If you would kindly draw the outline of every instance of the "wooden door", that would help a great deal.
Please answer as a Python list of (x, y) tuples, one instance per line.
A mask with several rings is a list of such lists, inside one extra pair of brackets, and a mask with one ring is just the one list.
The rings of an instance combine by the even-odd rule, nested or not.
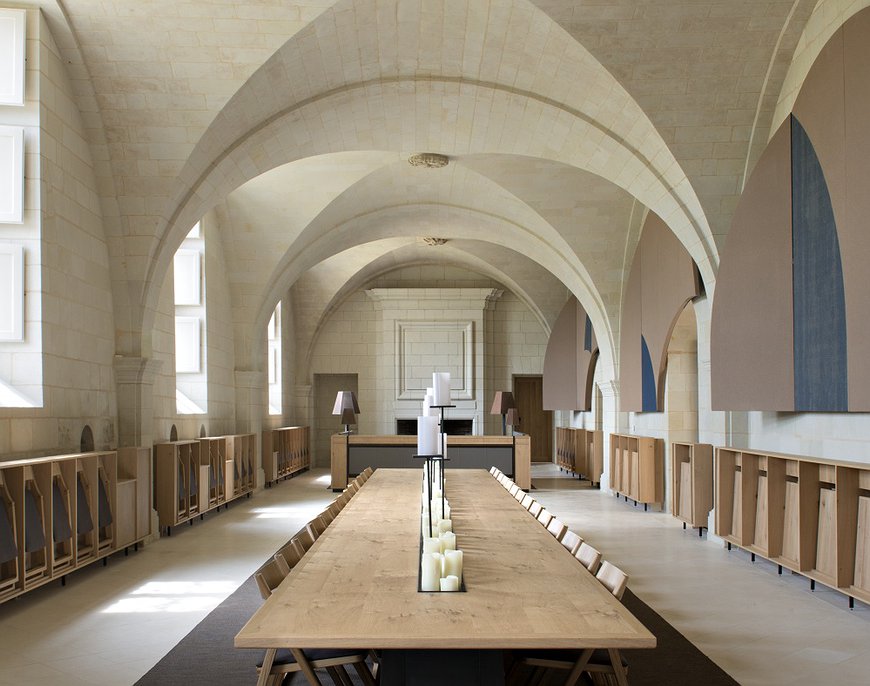
[(514, 430), (530, 435), (531, 440), (532, 462), (552, 462), (552, 430), (553, 423), (552, 412), (543, 410), (543, 385), (542, 376), (513, 376), (513, 391), (519, 417), (518, 423)]

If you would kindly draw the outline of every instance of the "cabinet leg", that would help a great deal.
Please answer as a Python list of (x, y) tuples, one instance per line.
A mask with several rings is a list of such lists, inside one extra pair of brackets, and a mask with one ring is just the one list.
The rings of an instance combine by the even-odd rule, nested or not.
[(644, 511), (646, 512), (648, 509), (648, 504), (646, 503), (644, 503)]
[(703, 526), (702, 526), (698, 528), (698, 531), (699, 537), (703, 537)]
[(129, 546), (125, 546), (124, 551), (125, 558), (126, 557), (128, 557), (129, 553)]
[(782, 576), (783, 569), (782, 565), (778, 565), (778, 575)]
[(167, 529), (167, 537), (170, 537), (171, 535), (171, 526), (167, 526), (166, 531)]
[(683, 530), (686, 530), (687, 528), (687, 526), (685, 522), (683, 522)]
[(63, 575), (61, 578), (61, 583), (62, 587), (65, 587), (66, 585), (66, 575)]
[(756, 560), (756, 556), (755, 553), (751, 553), (751, 561), (753, 564)]
[(108, 556), (107, 556), (103, 558), (103, 566), (106, 567), (107, 567), (108, 561)]
[(854, 597), (849, 596), (849, 608), (850, 610), (854, 610)]
[(810, 581), (810, 587), (811, 591), (815, 592), (815, 581), (816, 580), (812, 579)]
[(732, 548), (732, 544), (729, 542), (727, 542), (727, 550), (730, 551), (731, 551)]
[(134, 543), (134, 552), (138, 552), (138, 541)]

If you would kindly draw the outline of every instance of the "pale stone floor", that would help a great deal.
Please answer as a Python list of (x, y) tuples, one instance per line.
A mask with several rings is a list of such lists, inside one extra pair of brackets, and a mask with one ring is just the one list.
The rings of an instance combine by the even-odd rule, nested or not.
[[(245, 579), (272, 552), (331, 500), (326, 471), (315, 470), (233, 504), (230, 508), (183, 527), (128, 557), (114, 556), (105, 569), (100, 565), (73, 574), (65, 588), (56, 583), (0, 607), (0, 685), (63, 683), (67, 686), (132, 684)], [(811, 594), (807, 580), (793, 575), (777, 576), (776, 567), (762, 560), (753, 565), (746, 554), (703, 539), (668, 515), (644, 510), (561, 474), (552, 464), (533, 466), (534, 497), (631, 575), (629, 587), (742, 684), (842, 685), (867, 684), (870, 671), (870, 608), (860, 603), (850, 612), (845, 596), (821, 588)]]

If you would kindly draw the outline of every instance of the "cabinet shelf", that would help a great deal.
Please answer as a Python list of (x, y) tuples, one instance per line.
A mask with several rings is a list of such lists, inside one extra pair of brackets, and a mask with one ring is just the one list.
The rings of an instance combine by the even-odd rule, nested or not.
[(556, 427), (556, 463), (560, 468), (589, 480), (593, 485), (600, 484), (603, 468), (603, 433), (599, 430), (588, 430), (580, 428), (566, 427)]
[(857, 463), (733, 448), (716, 448), (715, 475), (716, 533), (726, 541), (822, 584), (864, 601), (870, 600), (870, 465)]
[(616, 493), (646, 506), (653, 504), (662, 506), (664, 502), (664, 439), (624, 434), (610, 434), (610, 463), (611, 487)]
[[(69, 573), (150, 535), (151, 501), (151, 475), (150, 450), (141, 448), (127, 448), (119, 450), (54, 456), (0, 462), (0, 603), (56, 579), (62, 579)], [(128, 525), (127, 516), (133, 521), (132, 532), (125, 540), (118, 533)], [(135, 467), (129, 469), (129, 455), (140, 461)], [(135, 490), (140, 484), (144, 490), (139, 495)]]

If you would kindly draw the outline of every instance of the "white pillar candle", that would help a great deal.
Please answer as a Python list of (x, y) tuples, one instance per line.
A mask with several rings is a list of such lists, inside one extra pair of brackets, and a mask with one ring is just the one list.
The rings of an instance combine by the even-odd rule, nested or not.
[(438, 524), (439, 533), (452, 532), (452, 521), (448, 519), (439, 519)]
[(445, 555), (443, 566), (444, 576), (455, 576), (459, 579), (462, 579), (463, 553), (461, 550), (449, 550), (443, 554)]
[(440, 548), (439, 552), (445, 555), (447, 551), (455, 551), (456, 547), (456, 537), (454, 533), (450, 532), (444, 532), (439, 535)]
[(424, 417), (420, 416), (418, 420), (417, 445), (417, 455), (437, 455), (439, 450), (438, 441), (438, 417)]
[(439, 500), (439, 505), (440, 507), (440, 500), (442, 496), (442, 491), (438, 488), (434, 488), (432, 492), (432, 497), (433, 501), (435, 500)]
[(459, 578), (455, 576), (451, 575), (444, 578), (440, 579), (440, 590), (446, 592), (454, 592), (459, 591)]
[(450, 399), (450, 372), (435, 372), (433, 376), (434, 402), (434, 406), (447, 406), (451, 404)]
[(447, 446), (448, 442), (446, 433), (442, 433), (440, 436), (440, 449), (442, 457), (445, 459), (447, 458)]
[(439, 537), (431, 538), (427, 536), (423, 540), (423, 554), (439, 553), (443, 552), (441, 549), (441, 541)]
[(441, 557), (439, 554), (427, 553), (422, 555), (421, 560), (421, 590), (426, 591), (436, 591), (440, 590), (440, 586), (439, 582), (441, 575)]
[(423, 416), (432, 416), (436, 413), (432, 409), (432, 405), (434, 405), (434, 391), (431, 387), (426, 389), (426, 394), (423, 401)]

